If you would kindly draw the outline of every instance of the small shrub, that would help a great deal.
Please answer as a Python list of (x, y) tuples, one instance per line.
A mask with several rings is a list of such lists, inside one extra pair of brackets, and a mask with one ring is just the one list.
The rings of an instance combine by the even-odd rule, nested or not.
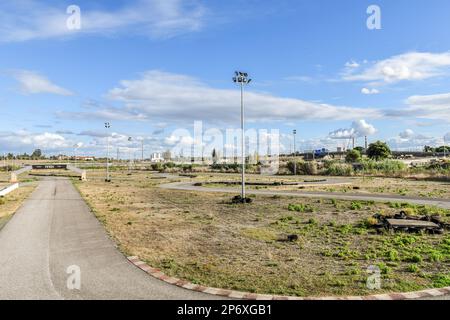
[(326, 169), (325, 173), (328, 175), (335, 176), (351, 176), (353, 173), (353, 169), (352, 165), (344, 163), (334, 162), (329, 162), (325, 164)]
[(407, 267), (408, 272), (415, 273), (419, 272), (420, 270), (420, 269), (417, 264), (412, 264)]
[(288, 209), (290, 211), (294, 211), (303, 213), (308, 212), (312, 213), (313, 212), (315, 211), (314, 207), (308, 204), (289, 204)]
[(399, 258), (399, 254), (397, 250), (393, 249), (392, 249), (387, 252), (387, 257), (389, 261), (397, 261), (401, 260)]
[(377, 225), (378, 223), (378, 219), (377, 219), (373, 217), (370, 217), (366, 219), (363, 223), (364, 226), (368, 227), (372, 227)]
[(441, 252), (437, 251), (432, 251), (430, 254), (430, 261), (435, 262), (440, 262), (444, 259), (444, 255)]
[(450, 275), (441, 274), (437, 274), (433, 279), (433, 286), (437, 288), (447, 287), (450, 286)]
[(348, 151), (345, 160), (347, 161), (345, 162), (351, 163), (358, 162), (361, 158), (361, 152), (359, 150), (355, 149)]
[(358, 201), (352, 201), (350, 207), (351, 210), (361, 210), (362, 208), (362, 204)]
[(423, 260), (422, 256), (421, 256), (418, 254), (413, 254), (409, 256), (408, 256), (406, 260), (406, 261), (416, 263), (421, 263)]
[(378, 263), (377, 265), (379, 268), (382, 274), (387, 274), (391, 272), (391, 268), (386, 265), (387, 264), (380, 262), (382, 263)]

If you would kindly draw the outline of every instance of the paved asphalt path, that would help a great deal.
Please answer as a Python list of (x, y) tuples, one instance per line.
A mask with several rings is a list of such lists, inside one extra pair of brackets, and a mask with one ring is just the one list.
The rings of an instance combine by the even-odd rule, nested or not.
[[(107, 235), (103, 227), (93, 215), (70, 181), (66, 179), (51, 178), (41, 181), (34, 192), (8, 223), (0, 232), (0, 299), (166, 299), (214, 299), (214, 296), (186, 290), (155, 279), (132, 265), (116, 248)], [(66, 281), (70, 275), (66, 273), (67, 267), (77, 265), (81, 270), (81, 290), (68, 290)]]
[[(359, 200), (385, 202), (404, 202), (423, 205), (429, 205), (443, 208), (450, 209), (450, 199), (438, 199), (414, 197), (406, 197), (394, 195), (379, 195), (359, 193), (318, 192), (294, 191), (281, 191), (259, 190), (247, 190), (247, 194), (273, 195), (301, 197), (308, 198), (330, 198), (346, 200)], [(231, 187), (224, 188), (196, 186), (191, 182), (177, 182), (173, 183), (162, 184), (160, 187), (166, 189), (192, 191), (203, 192), (226, 193), (240, 193), (239, 185), (235, 188)]]

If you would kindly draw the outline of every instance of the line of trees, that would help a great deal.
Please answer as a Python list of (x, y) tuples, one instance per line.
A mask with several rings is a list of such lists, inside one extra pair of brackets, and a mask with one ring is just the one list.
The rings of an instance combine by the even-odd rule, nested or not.
[(43, 154), (41, 149), (35, 149), (31, 155), (30, 155), (26, 153), (15, 155), (13, 153), (9, 153), (5, 155), (0, 155), (0, 159), (4, 160), (5, 158), (8, 160), (15, 160), (13, 159), (20, 160), (35, 160), (46, 159), (46, 158)]

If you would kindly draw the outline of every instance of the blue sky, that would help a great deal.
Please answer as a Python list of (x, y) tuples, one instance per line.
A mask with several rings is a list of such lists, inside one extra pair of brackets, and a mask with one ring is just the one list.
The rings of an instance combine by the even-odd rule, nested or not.
[[(230, 128), (239, 126), (239, 94), (231, 79), (235, 70), (248, 71), (253, 79), (246, 93), (248, 124), (250, 128), (280, 129), (283, 148), (290, 149), (290, 131), (298, 129), (299, 150), (347, 145), (349, 137), (356, 136), (361, 145), (366, 134), (370, 141), (381, 139), (400, 149), (417, 149), (426, 144), (439, 145), (444, 143), (443, 137), (450, 132), (450, 18), (450, 3), (446, 0), (423, 1), (303, 0), (259, 1), (254, 0), (204, 1), (199, 0), (61, 1), (20, 0), (0, 3), (0, 152), (29, 152), (38, 147), (49, 153), (67, 152), (80, 142), (79, 152), (90, 154), (104, 152), (105, 138), (104, 121), (111, 121), (114, 145), (125, 148), (138, 147), (137, 139), (145, 139), (147, 152), (165, 150), (174, 142), (173, 131), (178, 128), (191, 128), (195, 120), (203, 121), (205, 127)], [(368, 30), (366, 22), (368, 5), (378, 5), (381, 10), (382, 30)], [(69, 17), (66, 10), (69, 5), (77, 5), (81, 10), (81, 30), (69, 30), (65, 22)], [(136, 142), (129, 144), (127, 136), (132, 136)]]

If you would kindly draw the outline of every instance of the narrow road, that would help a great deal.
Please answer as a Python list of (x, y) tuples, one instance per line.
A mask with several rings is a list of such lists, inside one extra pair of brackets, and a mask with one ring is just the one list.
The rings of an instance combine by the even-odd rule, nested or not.
[[(319, 192), (317, 191), (312, 192), (302, 191), (281, 191), (259, 190), (251, 190), (247, 190), (247, 194), (271, 195), (290, 196), (308, 198), (331, 198), (345, 200), (359, 200), (385, 202), (393, 202), (410, 203), (414, 204), (435, 206), (443, 208), (450, 209), (450, 199), (438, 199), (414, 197), (408, 197), (393, 195), (370, 194), (358, 193)], [(225, 193), (232, 193), (236, 194), (240, 193), (240, 187), (228, 187), (224, 188), (196, 186), (191, 182), (176, 182), (172, 183), (162, 184), (160, 187), (164, 189), (180, 190), (202, 192)]]
[[(171, 299), (214, 299), (214, 296), (186, 290), (157, 280), (132, 265), (116, 248), (106, 233), (103, 227), (93, 215), (84, 201), (69, 180), (53, 178), (41, 181), (35, 191), (8, 223), (0, 232), (0, 299)], [(66, 273), (67, 267), (77, 265), (81, 272), (81, 290), (69, 290), (66, 283), (70, 275)]]

